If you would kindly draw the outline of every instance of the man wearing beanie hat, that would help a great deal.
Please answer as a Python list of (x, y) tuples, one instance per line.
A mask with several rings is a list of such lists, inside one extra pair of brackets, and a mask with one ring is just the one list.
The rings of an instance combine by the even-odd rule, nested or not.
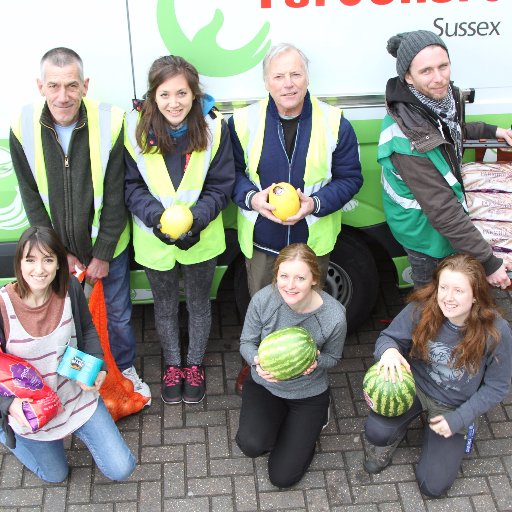
[(483, 263), (489, 284), (505, 289), (510, 283), (503, 260), (494, 256), (490, 247), (468, 217), (461, 174), (462, 139), (503, 138), (512, 146), (512, 131), (483, 123), (464, 123), (464, 104), (459, 91), (450, 81), (451, 65), (447, 47), (440, 37), (426, 29), (398, 34), (390, 38), (386, 49), (396, 60), (397, 76), (388, 81), (386, 89), (386, 107), (388, 113), (384, 119), (378, 150), (378, 160), (382, 167), (383, 201), (387, 222), (396, 239), (402, 244), (410, 260), (414, 285), (418, 287), (430, 282), (433, 270), (442, 258), (459, 251), (470, 254)]

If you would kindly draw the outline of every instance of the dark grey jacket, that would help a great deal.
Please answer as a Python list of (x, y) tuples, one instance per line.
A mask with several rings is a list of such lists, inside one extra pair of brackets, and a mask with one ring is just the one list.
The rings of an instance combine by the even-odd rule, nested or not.
[(48, 184), (51, 221), (40, 197), (37, 185), (20, 142), (11, 130), (9, 143), (12, 160), (19, 184), (24, 207), (31, 225), (53, 227), (68, 251), (76, 256), (82, 264), (87, 265), (93, 257), (106, 261), (111, 261), (120, 236), (128, 219), (124, 201), (124, 132), (122, 128), (110, 154), (104, 180), (104, 197), (100, 220), (99, 233), (93, 248), (91, 238), (91, 229), (94, 212), (94, 204), (89, 145), (89, 138), (86, 108), (83, 103), (80, 108), (79, 119), (71, 137), (68, 154), (65, 156), (53, 126), (53, 121), (46, 103), (41, 114), (42, 140)]
[[(467, 253), (478, 259), (483, 265), (487, 275), (494, 273), (502, 265), (502, 260), (494, 256), (490, 245), (483, 238), (461, 206), (453, 192), (445, 180), (437, 170), (430, 159), (393, 153), (391, 160), (401, 177), (410, 189), (433, 227), (448, 239), (455, 251)], [(386, 92), (386, 100), (388, 113), (397, 123), (405, 135), (409, 138), (414, 149), (422, 153), (439, 147), (457, 179), (462, 184), (461, 171), (456, 155), (454, 145), (446, 125), (438, 116), (422, 104), (397, 77), (388, 81)], [(464, 115), (464, 104), (461, 100), (459, 90), (452, 85), (464, 139), (495, 138), (497, 127), (483, 123), (463, 123)]]

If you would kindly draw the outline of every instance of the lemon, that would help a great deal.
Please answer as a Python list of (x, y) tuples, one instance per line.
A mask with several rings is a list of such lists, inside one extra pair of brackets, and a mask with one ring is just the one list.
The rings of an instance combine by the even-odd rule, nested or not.
[(164, 211), (160, 219), (161, 229), (162, 233), (167, 234), (174, 239), (178, 239), (183, 234), (189, 231), (193, 223), (193, 217), (189, 208), (182, 205), (172, 205)]
[(277, 208), (271, 212), (279, 219), (284, 221), (289, 217), (295, 215), (299, 210), (300, 206), (300, 202), (298, 194), (294, 187), (290, 184), (285, 182), (280, 182), (272, 188), (269, 194), (268, 202)]

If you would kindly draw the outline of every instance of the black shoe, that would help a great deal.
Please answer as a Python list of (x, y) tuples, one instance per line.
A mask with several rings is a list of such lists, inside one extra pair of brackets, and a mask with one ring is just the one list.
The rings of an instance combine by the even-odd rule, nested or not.
[(183, 389), (183, 401), (186, 403), (198, 403), (202, 401), (205, 395), (205, 371), (203, 365), (192, 365), (182, 369), (184, 382)]
[(168, 404), (179, 404), (182, 400), (183, 374), (181, 369), (179, 366), (167, 365), (163, 376), (162, 383), (161, 396), (163, 401)]

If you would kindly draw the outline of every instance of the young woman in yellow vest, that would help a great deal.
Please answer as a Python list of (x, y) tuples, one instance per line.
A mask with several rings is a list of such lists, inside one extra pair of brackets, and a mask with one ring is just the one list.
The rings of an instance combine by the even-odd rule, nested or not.
[(33, 431), (24, 412), (24, 399), (0, 394), (0, 439), (25, 466), (43, 480), (56, 483), (65, 480), (69, 471), (63, 439), (73, 433), (84, 442), (102, 473), (110, 479), (121, 480), (128, 478), (135, 468), (135, 459), (98, 393), (107, 373), (101, 370), (91, 387), (58, 374), (57, 367), (67, 347), (72, 346), (88, 354), (101, 358), (103, 354), (98, 336), (91, 318), (83, 290), (75, 277), (69, 275), (67, 252), (52, 228), (32, 226), (23, 233), (18, 243), (14, 262), (16, 281), (0, 288), (0, 318), (3, 326), (0, 330), (1, 351), (24, 359), (37, 369), (46, 384), (56, 392), (63, 406), (62, 410), (46, 424)]
[[(151, 66), (148, 78), (148, 90), (140, 112), (134, 111), (126, 118), (126, 166), (125, 197), (127, 206), (133, 217), (133, 239), (136, 261), (144, 267), (153, 293), (156, 328), (162, 345), (165, 362), (161, 396), (165, 403), (199, 403), (205, 395), (205, 373), (203, 362), (211, 325), (210, 289), (218, 255), (226, 249), (221, 211), (227, 206), (234, 183), (235, 172), (229, 133), (221, 116), (214, 108), (214, 99), (201, 91), (197, 70), (182, 57), (166, 56), (158, 59)], [(194, 221), (188, 233), (176, 240), (161, 232), (160, 218), (165, 209), (176, 204), (190, 208)], [(179, 331), (179, 272), (183, 277), (188, 316), (188, 352), (182, 360)]]

